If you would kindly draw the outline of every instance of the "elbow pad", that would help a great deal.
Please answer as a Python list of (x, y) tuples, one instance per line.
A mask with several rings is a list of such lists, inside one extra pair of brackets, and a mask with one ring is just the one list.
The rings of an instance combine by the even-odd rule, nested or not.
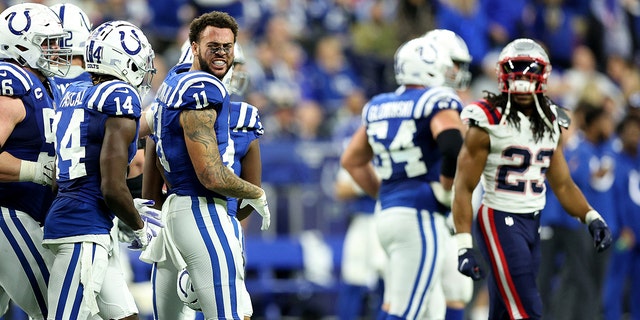
[(449, 129), (443, 131), (437, 136), (436, 140), (439, 150), (442, 155), (441, 171), (441, 175), (452, 179), (455, 175), (458, 155), (463, 143), (462, 135), (458, 129)]

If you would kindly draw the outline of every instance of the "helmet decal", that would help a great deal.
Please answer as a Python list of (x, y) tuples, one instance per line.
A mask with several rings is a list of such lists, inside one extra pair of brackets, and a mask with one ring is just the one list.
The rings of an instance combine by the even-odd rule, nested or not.
[(133, 36), (133, 38), (137, 43), (138, 47), (136, 49), (132, 50), (127, 47), (125, 39), (125, 31), (119, 31), (120, 36), (120, 40), (123, 50), (127, 53), (131, 55), (135, 55), (139, 53), (142, 49), (142, 45), (140, 39), (137, 34), (135, 30), (131, 29), (133, 30), (130, 30)]
[(31, 25), (31, 19), (29, 15), (29, 11), (24, 11), (23, 13), (25, 17), (27, 22), (25, 26), (22, 30), (18, 30), (13, 27), (14, 22), (13, 21), (16, 16), (19, 13), (15, 12), (11, 12), (8, 17), (8, 27), (11, 32), (16, 35), (20, 35), (29, 30)]

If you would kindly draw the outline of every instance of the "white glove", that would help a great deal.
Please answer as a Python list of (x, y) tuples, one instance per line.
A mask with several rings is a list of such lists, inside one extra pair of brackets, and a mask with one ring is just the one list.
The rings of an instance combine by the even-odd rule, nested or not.
[(139, 213), (144, 223), (143, 229), (133, 230), (133, 239), (128, 247), (129, 249), (136, 250), (144, 250), (148, 245), (152, 238), (157, 236), (160, 229), (164, 227), (164, 225), (161, 220), (161, 211), (150, 207), (148, 207), (154, 204), (153, 200), (135, 198), (134, 201), (134, 205)]
[(155, 204), (154, 200), (143, 199), (139, 198), (133, 199), (135, 208), (138, 212), (142, 220), (149, 223), (149, 227), (157, 234), (164, 226), (161, 215), (161, 211), (150, 207)]
[(52, 185), (53, 181), (54, 168), (55, 164), (53, 158), (51, 158), (45, 162), (38, 162), (28, 161), (22, 160), (21, 163), (19, 177), (19, 181), (27, 181), (36, 183), (42, 185)]
[(240, 210), (248, 205), (254, 208), (256, 212), (262, 216), (262, 223), (261, 230), (267, 230), (270, 225), (270, 212), (268, 206), (265, 192), (263, 190), (262, 194), (259, 198), (255, 199), (242, 199), (240, 206)]
[(445, 190), (442, 186), (441, 183), (437, 182), (433, 181), (435, 182), (430, 182), (431, 190), (432, 188), (433, 193), (437, 200), (439, 202), (443, 205), (449, 208), (451, 208), (452, 203), (453, 199), (453, 190), (448, 190), (450, 191)]
[(128, 247), (130, 249), (140, 251), (145, 250), (148, 245), (153, 237), (157, 236), (157, 233), (151, 228), (149, 226), (148, 222), (145, 220), (143, 228), (137, 230), (133, 230), (134, 238)]

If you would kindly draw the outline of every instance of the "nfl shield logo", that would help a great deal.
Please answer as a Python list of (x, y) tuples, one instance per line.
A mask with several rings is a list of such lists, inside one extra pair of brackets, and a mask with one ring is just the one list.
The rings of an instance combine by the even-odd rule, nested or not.
[(514, 221), (512, 217), (505, 217), (505, 224), (509, 226), (512, 226), (514, 223)]

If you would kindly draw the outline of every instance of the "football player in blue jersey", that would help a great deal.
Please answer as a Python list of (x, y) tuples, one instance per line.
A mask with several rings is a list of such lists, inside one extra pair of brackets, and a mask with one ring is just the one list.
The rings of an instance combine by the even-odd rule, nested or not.
[(447, 51), (431, 40), (422, 37), (408, 41), (397, 50), (395, 57), (395, 68), (396, 80), (400, 86), (395, 92), (381, 94), (374, 97), (365, 105), (362, 115), (363, 125), (353, 136), (351, 141), (341, 158), (342, 165), (367, 194), (378, 199), (382, 210), (375, 215), (376, 228), (381, 244), (389, 258), (385, 282), (383, 310), (387, 312), (386, 319), (444, 319), (446, 310), (445, 298), (440, 282), (444, 256), (444, 235), (449, 231), (445, 223), (445, 215), (449, 210), (437, 198), (451, 189), (455, 172), (456, 157), (462, 143), (460, 112), (462, 103), (453, 89), (445, 86), (446, 76), (454, 66)]
[[(245, 295), (242, 244), (237, 235), (238, 226), (237, 221), (229, 218), (227, 197), (243, 199), (242, 207), (251, 204), (263, 217), (263, 230), (269, 227), (269, 214), (264, 191), (259, 187), (238, 177), (232, 170), (234, 142), (230, 141), (229, 114), (229, 94), (221, 81), (230, 69), (234, 58), (234, 47), (238, 30), (237, 22), (228, 14), (216, 11), (199, 16), (190, 25), (189, 40), (194, 59), (192, 64), (180, 64), (171, 69), (156, 96), (156, 111), (153, 117), (153, 133), (156, 139), (156, 150), (169, 195), (162, 207), (167, 226), (143, 258), (157, 262), (153, 275), (155, 286), (155, 316), (161, 318), (179, 312), (180, 305), (176, 306), (176, 274), (182, 268), (186, 266), (205, 318), (241, 319), (244, 315), (247, 296)], [(160, 258), (167, 255), (171, 260)]]
[[(230, 139), (233, 143), (224, 151), (233, 155), (224, 157), (233, 159), (231, 167), (238, 176), (258, 186), (261, 186), (261, 164), (259, 143), (258, 139), (263, 133), (263, 129), (256, 106), (242, 102), (231, 102), (229, 119)], [(154, 277), (154, 286), (165, 288), (167, 292), (160, 293), (156, 291), (154, 302), (157, 306), (155, 318), (180, 318), (180, 313), (189, 314), (189, 310), (184, 310), (178, 298), (186, 305), (194, 310), (201, 311), (200, 301), (194, 302), (195, 292), (190, 292), (186, 286), (191, 283), (187, 269), (180, 270), (175, 266), (184, 267), (184, 260), (180, 259), (172, 265), (166, 265), (162, 257), (152, 257), (150, 249), (142, 255), (142, 260), (154, 264), (156, 272), (161, 272), (163, 277)], [(248, 77), (244, 71), (238, 70), (245, 62), (244, 56), (240, 46), (236, 42), (233, 65), (222, 80), (231, 95), (242, 96), (247, 88)], [(164, 183), (161, 173), (156, 170), (156, 165), (145, 166), (143, 196), (156, 199), (156, 203), (162, 203), (164, 199), (163, 191)], [(236, 236), (242, 245), (244, 243), (242, 227), (245, 220), (254, 209), (248, 206), (239, 210), (237, 199), (228, 197), (228, 214), (231, 218), (234, 225)], [(152, 133), (148, 138), (145, 153), (146, 161), (154, 164), (157, 160), (157, 154), (155, 148), (157, 138)], [(141, 125), (141, 135), (143, 136), (153, 131), (154, 121), (153, 116), (158, 104), (153, 104), (150, 109), (144, 112), (146, 121), (140, 122), (147, 125), (146, 131), (142, 132), (145, 125)], [(178, 65), (183, 64), (190, 65), (194, 60), (188, 40), (183, 46), (181, 55)], [(250, 318), (253, 312), (250, 297), (245, 287), (244, 292), (246, 297), (242, 311), (245, 318)], [(179, 295), (171, 294), (170, 288), (174, 284)], [(152, 247), (158, 242), (154, 241)], [(183, 316), (184, 319), (191, 316)]]
[(71, 3), (65, 3), (63, 4), (56, 4), (50, 7), (58, 16), (62, 22), (63, 30), (68, 34), (61, 40), (60, 47), (71, 50), (71, 65), (69, 70), (65, 76), (53, 78), (55, 85), (53, 89), (55, 99), (59, 101), (67, 88), (71, 83), (79, 81), (87, 82), (91, 82), (91, 78), (88, 72), (84, 68), (84, 63), (85, 43), (91, 31), (92, 24), (87, 15), (81, 8)]
[(52, 124), (55, 112), (51, 86), (46, 77), (65, 75), (69, 66), (69, 51), (60, 50), (58, 43), (65, 34), (59, 19), (48, 7), (38, 4), (20, 4), (9, 7), (0, 14), (0, 89), (0, 182), (0, 226), (1, 232), (0, 243), (3, 253), (0, 262), (0, 316), (5, 310), (8, 296), (33, 319), (44, 319), (47, 314), (47, 286), (50, 276), (50, 267), (53, 261), (53, 255), (41, 246), (43, 235), (41, 228), (54, 197), (52, 186), (54, 175), (54, 140)]
[[(473, 280), (463, 275), (457, 271), (457, 258), (456, 245), (451, 234), (445, 234), (446, 241), (445, 260), (445, 265), (443, 269), (442, 283), (447, 306), (446, 320), (464, 320), (464, 309), (471, 299), (473, 294)], [(445, 85), (452, 87), (457, 90), (466, 90), (471, 80), (471, 74), (469, 71), (469, 66), (472, 60), (466, 44), (462, 38), (454, 32), (446, 29), (435, 29), (426, 33), (424, 37), (430, 39), (448, 51), (454, 65), (454, 70), (447, 77)], [(451, 213), (447, 217), (447, 224), (453, 232), (453, 219)], [(447, 197), (451, 197), (450, 193)]]
[[(567, 125), (566, 115), (545, 96), (547, 80), (551, 71), (551, 65), (544, 49), (533, 40), (521, 38), (510, 42), (501, 51), (496, 68), (501, 94), (487, 94), (486, 99), (466, 106), (461, 113), (462, 121), (469, 125), (458, 160), (452, 211), (456, 230), (455, 238), (458, 246), (458, 271), (476, 280), (485, 276), (485, 270), (473, 245), (472, 224), (480, 236), (477, 243), (492, 272), (487, 282), (490, 296), (489, 319), (540, 319), (542, 315), (542, 304), (536, 284), (540, 256), (539, 213), (545, 204), (545, 178), (553, 190), (563, 208), (570, 214), (588, 225), (596, 251), (601, 252), (609, 247), (612, 240), (610, 230), (601, 215), (591, 207), (572, 179), (561, 146), (561, 125)], [(472, 193), (481, 180), (484, 192), (475, 225), (473, 221)]]
[(85, 66), (91, 77), (92, 82), (77, 82), (67, 88), (57, 108), (54, 125), (56, 152), (56, 177), (58, 192), (45, 221), (43, 244), (55, 254), (48, 291), (49, 319), (92, 319), (98, 316), (107, 319), (137, 319), (137, 309), (125, 282), (118, 279), (107, 278), (107, 269), (120, 269), (112, 252), (116, 244), (110, 233), (115, 215), (133, 229), (134, 237), (129, 248), (143, 251), (156, 232), (152, 224), (160, 225), (143, 205), (134, 202), (125, 181), (127, 167), (135, 152), (139, 117), (141, 112), (140, 99), (148, 91), (154, 72), (153, 63), (154, 53), (148, 41), (140, 29), (125, 21), (108, 21), (97, 27), (90, 35), (86, 42)]

